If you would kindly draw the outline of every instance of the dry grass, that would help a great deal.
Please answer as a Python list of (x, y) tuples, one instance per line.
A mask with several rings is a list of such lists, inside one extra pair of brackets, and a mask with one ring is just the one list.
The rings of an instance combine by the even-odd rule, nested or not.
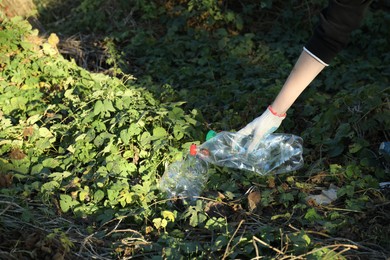
[(0, 195), (0, 259), (54, 259), (58, 260), (63, 259), (111, 259), (112, 250), (109, 244), (102, 240), (96, 237), (96, 233), (88, 234), (85, 229), (85, 225), (74, 222), (58, 215), (49, 207), (38, 202), (27, 202), (8, 196)]
[(0, 10), (4, 12), (7, 16), (8, 17), (20, 16), (27, 17), (34, 15), (36, 13), (36, 9), (35, 5), (32, 0), (2, 0), (0, 4)]
[(89, 35), (77, 34), (72, 36), (62, 39), (58, 45), (58, 49), (63, 56), (69, 59), (74, 59), (77, 64), (82, 67), (90, 71), (95, 72), (101, 72), (105, 71), (107, 67), (106, 62), (108, 55), (106, 51), (104, 46), (103, 39), (94, 35)]

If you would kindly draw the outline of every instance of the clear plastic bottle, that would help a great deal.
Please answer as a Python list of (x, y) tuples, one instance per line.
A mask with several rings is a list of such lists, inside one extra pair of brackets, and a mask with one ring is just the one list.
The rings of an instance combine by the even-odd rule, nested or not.
[(246, 136), (231, 132), (221, 132), (216, 134), (208, 134), (211, 138), (199, 146), (195, 148), (197, 155), (206, 162), (220, 166), (245, 170), (256, 172), (262, 175), (269, 173), (269, 172), (280, 173), (296, 170), (303, 165), (302, 148), (302, 138), (291, 134), (271, 134), (265, 137), (259, 144), (256, 150), (249, 153), (247, 149), (251, 141), (251, 137)]
[(208, 163), (199, 157), (196, 153), (194, 149), (195, 145), (192, 145), (189, 153), (183, 160), (175, 162), (168, 166), (165, 172), (160, 181), (160, 189), (167, 193), (168, 197), (178, 197), (190, 200), (194, 200), (201, 193), (205, 186), (208, 179)]
[(189, 153), (184, 160), (175, 162), (168, 166), (160, 182), (160, 189), (168, 194), (169, 197), (180, 197), (192, 200), (201, 193), (208, 179), (208, 168), (209, 164), (255, 172), (264, 175), (270, 172), (281, 173), (296, 170), (303, 165), (302, 150), (302, 139), (297, 136), (289, 134), (271, 134), (263, 139), (256, 150), (250, 153), (246, 152), (251, 140), (249, 136), (240, 136), (239, 134), (230, 132), (223, 132), (217, 133), (210, 131), (207, 135), (206, 139), (207, 141), (200, 145), (191, 145)]

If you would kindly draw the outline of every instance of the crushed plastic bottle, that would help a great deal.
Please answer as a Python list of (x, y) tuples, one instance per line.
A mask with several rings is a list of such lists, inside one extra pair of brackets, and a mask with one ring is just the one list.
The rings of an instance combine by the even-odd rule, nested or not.
[(208, 170), (209, 164), (249, 171), (256, 172), (263, 176), (271, 172), (278, 173), (283, 173), (299, 169), (303, 165), (302, 148), (302, 138), (289, 134), (270, 134), (262, 140), (257, 149), (250, 153), (246, 152), (250, 142), (250, 137), (231, 132), (223, 132), (217, 133), (210, 131), (207, 135), (206, 142), (198, 146), (193, 144), (187, 157), (181, 161), (175, 162), (168, 167), (160, 182), (160, 189), (168, 194), (169, 197), (186, 197), (192, 199), (200, 194), (204, 187), (208, 179)]
[[(193, 148), (190, 152), (183, 160), (175, 162), (168, 166), (165, 172), (160, 181), (160, 189), (165, 192), (166, 192), (169, 198), (178, 197), (182, 198), (186, 198), (190, 200), (194, 200), (202, 191), (207, 182), (208, 178), (208, 163), (200, 158), (194, 153)], [(190, 146), (194, 148), (194, 145)]]
[(299, 169), (303, 165), (302, 148), (302, 138), (291, 134), (271, 134), (267, 136), (261, 141), (256, 150), (250, 153), (247, 152), (247, 148), (250, 144), (251, 138), (237, 133), (227, 132), (220, 132), (213, 137), (196, 148), (197, 154), (205, 161), (212, 164), (225, 167), (252, 171), (264, 175), (272, 171), (276, 173), (283, 173)]

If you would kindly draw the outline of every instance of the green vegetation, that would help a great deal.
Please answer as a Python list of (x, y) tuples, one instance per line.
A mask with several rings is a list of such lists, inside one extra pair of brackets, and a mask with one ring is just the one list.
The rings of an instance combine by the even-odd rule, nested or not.
[[(0, 28), (0, 255), (7, 258), (98, 259), (134, 258), (147, 259), (344, 259), (353, 258), (386, 259), (390, 254), (389, 192), (379, 190), (378, 182), (389, 181), (389, 162), (378, 151), (379, 143), (389, 141), (390, 117), (389, 89), (390, 67), (390, 12), (382, 10), (370, 10), (361, 28), (352, 34), (351, 43), (297, 101), (279, 131), (297, 134), (303, 137), (305, 166), (297, 172), (279, 175), (260, 176), (227, 168), (211, 167), (209, 181), (202, 196), (194, 204), (168, 199), (158, 189), (158, 182), (167, 164), (182, 158), (191, 143), (202, 143), (208, 129), (233, 131), (241, 128), (261, 113), (278, 92), (316, 21), (316, 14), (326, 2), (239, 1), (184, 0), (154, 1), (89, 0), (67, 1), (46, 0), (37, 2), (39, 19), (48, 33), (43, 37), (22, 18), (4, 18)], [(78, 62), (88, 54), (84, 45), (83, 56), (72, 55), (65, 43), (76, 34), (93, 37), (95, 50), (102, 53), (101, 63)], [(337, 187), (337, 200), (327, 205), (319, 205), (307, 198), (331, 187)], [(259, 195), (255, 203), (244, 193), (253, 186)]]

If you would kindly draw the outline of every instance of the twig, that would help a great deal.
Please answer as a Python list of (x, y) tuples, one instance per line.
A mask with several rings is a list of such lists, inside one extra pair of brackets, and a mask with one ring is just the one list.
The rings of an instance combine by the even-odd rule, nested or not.
[(106, 236), (108, 236), (115, 232), (115, 231), (118, 227), (124, 218), (120, 218), (118, 222), (115, 226), (110, 232), (105, 235)]
[[(324, 247), (314, 249), (308, 252), (295, 257), (290, 259), (303, 259), (307, 256), (315, 253), (324, 249), (325, 248), (334, 248), (334, 250), (335, 250), (340, 247), (345, 247), (347, 248), (342, 251), (343, 252), (350, 250), (351, 248), (354, 249), (358, 249), (358, 247), (354, 245), (346, 244), (335, 244), (337, 245), (332, 245), (322, 246)], [(287, 259), (291, 258), (289, 257), (291, 256), (287, 256), (282, 258), (279, 260)]]
[(0, 216), (4, 214), (11, 206), (12, 205), (8, 205), (1, 213), (0, 211)]
[(0, 256), (3, 256), (7, 258), (5, 259), (17, 259), (17, 258), (13, 256), (13, 255), (8, 252), (7, 252), (0, 250)]
[[(324, 233), (316, 231), (309, 230), (305, 230), (305, 233), (313, 234), (323, 236), (327, 238), (331, 238), (332, 237)], [(301, 231), (297, 228), (293, 226), (291, 225), (293, 224), (289, 224), (288, 227), (289, 227), (296, 231), (296, 232), (300, 232)]]
[(245, 221), (243, 220), (241, 220), (239, 224), (238, 225), (238, 226), (230, 239), (225, 250), (224, 255), (222, 259), (226, 259), (227, 255), (228, 257), (229, 251), (228, 253), (230, 245), (233, 239), (237, 233), (241, 226)]
[(283, 254), (285, 253), (280, 250), (274, 247), (263, 241), (255, 236), (253, 236), (253, 239), (265, 246), (266, 246), (271, 249), (278, 253), (278, 254), (285, 255)]
[(130, 238), (129, 237), (122, 239), (121, 242), (126, 245), (128, 246), (143, 245), (150, 245), (151, 243), (142, 238)]
[[(366, 246), (350, 240), (349, 239), (341, 238), (333, 238), (328, 240), (333, 241), (346, 241), (354, 245), (358, 248), (366, 250), (369, 252), (376, 252), (375, 250)], [(385, 249), (380, 246), (376, 244), (365, 243), (365, 244), (369, 244), (370, 246), (374, 246), (381, 250), (382, 252), (386, 252), (388, 253)]]
[(255, 258), (251, 258), (253, 259), (251, 260), (260, 259), (263, 257), (259, 255), (259, 250), (257, 244), (255, 240), (252, 240), (253, 245), (255, 249), (256, 256)]
[(16, 207), (17, 208), (22, 209), (24, 208), (19, 205), (13, 202), (7, 201), (0, 201), (0, 204), (7, 204), (11, 206), (12, 205)]

